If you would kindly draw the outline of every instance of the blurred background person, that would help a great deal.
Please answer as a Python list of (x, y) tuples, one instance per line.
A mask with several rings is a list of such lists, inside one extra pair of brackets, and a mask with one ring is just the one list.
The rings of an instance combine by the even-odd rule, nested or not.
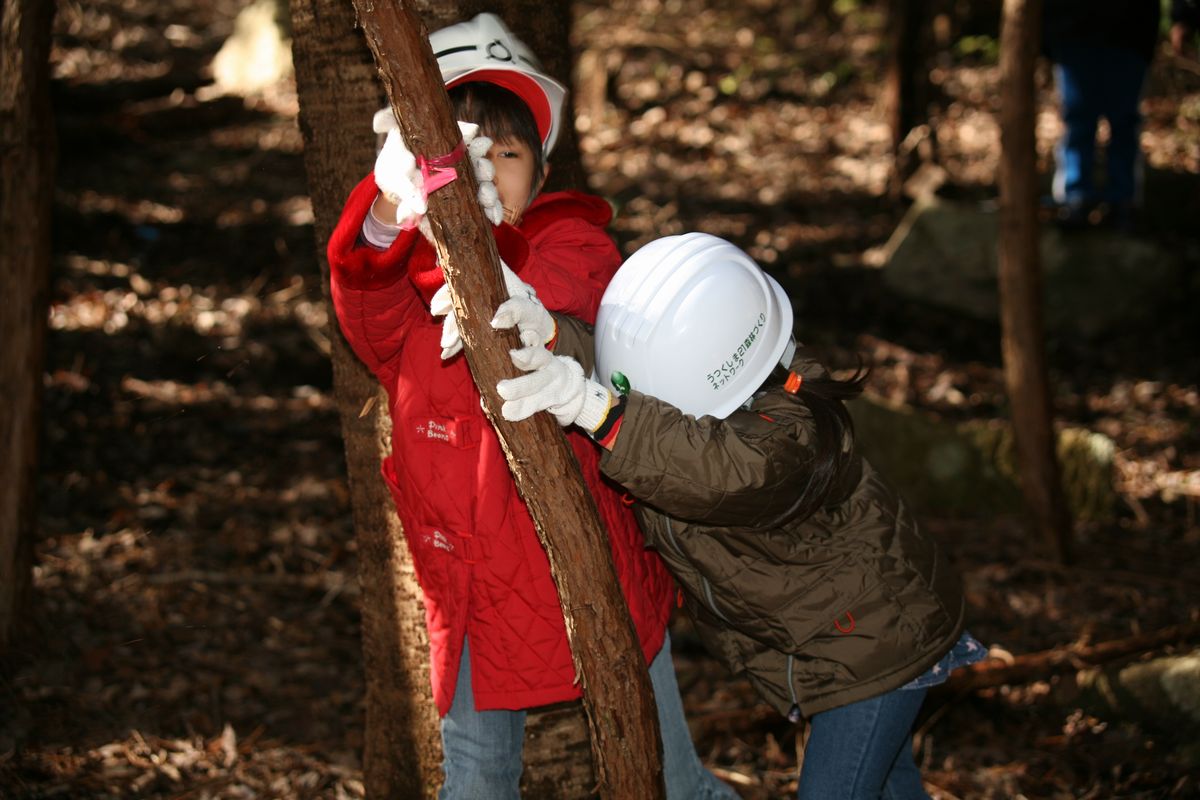
[[(1044, 0), (1043, 51), (1052, 62), (1064, 131), (1056, 147), (1056, 165), (1052, 186), (1052, 204), (1058, 224), (1070, 228), (1094, 223), (1107, 224), (1121, 231), (1131, 232), (1142, 203), (1142, 160), (1139, 142), (1141, 116), (1139, 107), (1144, 81), (1160, 35), (1162, 5), (1156, 0), (1107, 0), (1099, 4), (1088, 0)], [(1170, 41), (1178, 54), (1186, 48), (1200, 18), (1200, 0), (1170, 0)], [(1101, 116), (1108, 122), (1109, 134), (1101, 176), (1097, 176), (1096, 135)]]

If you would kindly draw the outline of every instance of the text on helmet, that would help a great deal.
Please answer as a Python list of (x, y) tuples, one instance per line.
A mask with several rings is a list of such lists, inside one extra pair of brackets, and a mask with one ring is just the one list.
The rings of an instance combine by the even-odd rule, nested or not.
[(713, 390), (718, 391), (730, 381), (745, 364), (745, 356), (758, 339), (766, 321), (766, 314), (761, 311), (754, 325), (734, 352), (715, 369), (709, 372), (706, 376)]

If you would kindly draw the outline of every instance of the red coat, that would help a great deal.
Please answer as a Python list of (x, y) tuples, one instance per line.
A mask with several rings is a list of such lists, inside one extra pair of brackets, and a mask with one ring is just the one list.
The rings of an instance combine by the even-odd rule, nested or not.
[[(343, 332), (353, 349), (387, 389), (393, 426), (391, 454), (381, 467), (406, 535), (424, 597), (431, 650), (433, 693), (439, 712), (444, 715), (452, 703), (464, 636), (468, 635), (476, 709), (523, 709), (579, 697), (557, 594), (546, 557), (524, 503), (519, 497), (493, 429), (482, 414), (479, 395), (461, 354), (444, 363), (440, 358), (441, 319), (431, 317), (427, 303), (443, 280), (431, 248), (415, 230), (404, 232), (386, 252), (359, 243), (360, 228), (378, 189), (370, 176), (352, 192), (328, 246), (333, 303)], [(621, 261), (605, 229), (612, 213), (601, 199), (577, 193), (554, 193), (537, 198), (518, 228), (505, 224), (494, 229), (504, 262), (535, 288), (546, 307), (593, 323), (602, 292)], [(661, 647), (673, 595), (673, 583), (658, 555), (649, 549), (619, 491), (600, 477), (598, 448), (586, 437), (573, 431), (567, 434), (610, 536), (614, 562), (647, 662)]]

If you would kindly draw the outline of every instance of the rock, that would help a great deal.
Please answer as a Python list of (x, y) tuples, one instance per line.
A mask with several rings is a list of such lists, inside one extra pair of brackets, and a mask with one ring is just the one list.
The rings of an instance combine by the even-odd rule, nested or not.
[[(1094, 338), (1113, 329), (1150, 323), (1164, 306), (1172, 302), (1183, 285), (1182, 263), (1178, 255), (1146, 240), (1103, 229), (1064, 232), (1051, 225), (1042, 226), (1040, 247), (1045, 295), (1044, 320), (1047, 334)], [(927, 196), (913, 204), (883, 249), (885, 261), (883, 281), (892, 291), (919, 301), (955, 310), (981, 320), (998, 320), (997, 266), (998, 262), (998, 213), (994, 207)]]
[(1200, 648), (1184, 654), (1158, 657), (1147, 661), (1105, 666), (1081, 671), (1076, 678), (1080, 694), (1076, 701), (1100, 717), (1125, 719), (1152, 725), (1158, 729), (1177, 733), (1200, 732)]
[[(861, 450), (901, 492), (909, 504), (922, 511), (969, 516), (1019, 512), (1022, 507), (1011, 430), (1006, 424), (992, 421), (947, 422), (905, 406), (894, 405), (873, 397), (862, 397), (849, 404)], [(1108, 437), (1081, 428), (1066, 428), (1059, 433), (1057, 450), (1066, 498), (1074, 519), (1105, 522), (1113, 517), (1116, 495), (1112, 483), (1114, 444)]]

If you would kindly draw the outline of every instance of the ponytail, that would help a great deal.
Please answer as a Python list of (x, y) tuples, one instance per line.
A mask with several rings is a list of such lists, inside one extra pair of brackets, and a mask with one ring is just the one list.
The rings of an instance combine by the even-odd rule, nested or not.
[(815, 431), (814, 449), (815, 453), (809, 484), (805, 495), (813, 499), (815, 509), (842, 499), (829, 497), (847, 462), (854, 455), (853, 438), (853, 421), (844, 402), (860, 395), (870, 370), (860, 360), (856, 370), (846, 379), (837, 379), (827, 375), (803, 378), (779, 365), (764, 383), (763, 389), (781, 388), (810, 411)]

